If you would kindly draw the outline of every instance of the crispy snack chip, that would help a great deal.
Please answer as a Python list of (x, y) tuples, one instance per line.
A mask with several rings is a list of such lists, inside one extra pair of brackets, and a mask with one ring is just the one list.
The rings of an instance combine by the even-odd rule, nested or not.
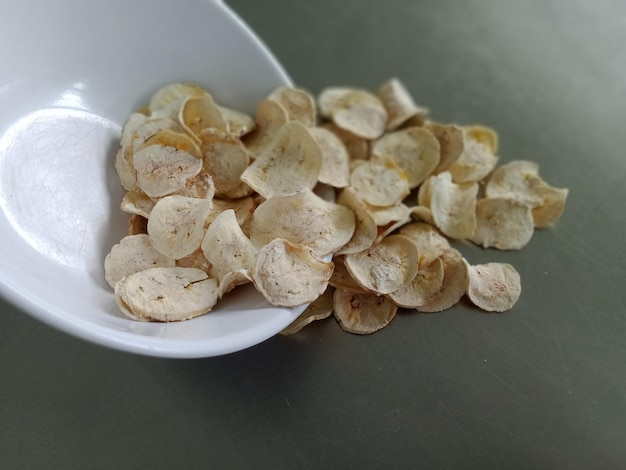
[(475, 212), (478, 189), (477, 183), (453, 183), (451, 174), (446, 171), (432, 177), (430, 199), (430, 209), (436, 226), (448, 237), (456, 239), (465, 239), (473, 236), (476, 226), (476, 217)]
[(386, 131), (394, 130), (410, 119), (416, 117), (423, 121), (428, 113), (428, 109), (417, 106), (413, 98), (403, 83), (398, 78), (392, 78), (379, 87), (378, 96), (382, 102), (387, 112), (388, 116), (386, 127)]
[(423, 127), (431, 132), (439, 142), (440, 148), (440, 160), (435, 170), (435, 174), (444, 171), (452, 164), (459, 159), (464, 150), (465, 144), (465, 134), (462, 128), (453, 124), (443, 124), (430, 121), (425, 123)]
[(333, 300), (334, 315), (343, 330), (355, 334), (371, 334), (385, 327), (392, 321), (396, 314), (397, 310), (397, 305), (391, 300), (384, 296), (379, 296), (365, 292), (357, 293), (336, 289), (334, 293)]
[(245, 145), (253, 159), (265, 149), (269, 146), (280, 128), (289, 121), (288, 114), (284, 107), (277, 102), (269, 99), (266, 99), (258, 103), (256, 111), (256, 129), (245, 138)]
[(467, 296), (474, 304), (483, 310), (491, 312), (503, 312), (511, 309), (517, 301), (521, 293), (521, 283), (519, 274), (512, 265), (504, 263), (489, 263), (471, 266), (467, 264), (468, 277), (467, 280)]
[(441, 257), (437, 257), (428, 264), (418, 270), (413, 280), (409, 283), (405, 284), (397, 290), (386, 295), (400, 307), (417, 309), (425, 305), (442, 290), (444, 275), (444, 265)]
[(149, 104), (148, 109), (151, 114), (156, 112), (165, 108), (173, 103), (178, 103), (187, 98), (193, 96), (202, 96), (206, 94), (206, 91), (197, 85), (189, 83), (171, 83), (158, 90), (152, 97)]
[(441, 289), (420, 306), (416, 307), (417, 311), (427, 313), (436, 313), (450, 308), (458, 303), (465, 293), (467, 280), (467, 267), (461, 254), (455, 248), (450, 248), (443, 253), (440, 258), (443, 264), (444, 274)]
[(316, 113), (315, 100), (309, 93), (302, 89), (285, 86), (281, 86), (274, 90), (268, 97), (268, 99), (278, 102), (287, 112), (288, 117), (290, 121), (298, 121), (308, 127), (313, 127), (316, 123)]
[(294, 334), (301, 330), (304, 327), (315, 321), (322, 320), (329, 317), (333, 314), (333, 302), (334, 288), (329, 286), (323, 294), (312, 302), (308, 306), (292, 323), (281, 331), (280, 334), (285, 336)]
[(210, 95), (206, 94), (201, 96), (189, 96), (183, 103), (179, 113), (179, 121), (187, 133), (200, 141), (200, 133), (206, 129), (216, 129), (224, 131), (229, 131), (229, 125), (221, 110)]
[(476, 229), (474, 235), (469, 237), (471, 241), (484, 247), (492, 247), (502, 250), (518, 250), (524, 247), (530, 240), (534, 231), (532, 213), (529, 207), (513, 199), (503, 198), (488, 198), (481, 198), (476, 205)]
[(384, 133), (388, 117), (386, 109), (380, 99), (371, 93), (363, 90), (353, 90), (340, 97), (334, 105), (331, 112), (333, 122), (339, 127), (353, 134), (366, 139), (377, 139)]
[(464, 149), (460, 156), (451, 164), (446, 168), (451, 174), (453, 180), (458, 183), (475, 182), (479, 181), (486, 177), (496, 166), (498, 158), (495, 154), (497, 147), (497, 134), (491, 129), (481, 126), (472, 126), (465, 129), (465, 138)]
[(327, 184), (337, 188), (342, 188), (349, 185), (350, 177), (350, 172), (349, 163), (350, 157), (344, 144), (339, 137), (329, 130), (321, 127), (310, 128), (310, 131), (320, 147), (323, 159), (322, 164), (318, 178), (319, 182)]
[(356, 192), (359, 198), (371, 205), (376, 206), (390, 206), (399, 202), (410, 193), (409, 185), (404, 171), (400, 168), (391, 160), (380, 161), (382, 162), (369, 161), (358, 164), (352, 171), (350, 181), (350, 185)]
[(352, 210), (355, 216), (355, 229), (353, 234), (349, 241), (340, 248), (336, 253), (341, 254), (357, 253), (370, 247), (374, 242), (378, 234), (377, 225), (367, 204), (359, 198), (353, 188), (347, 187), (338, 195), (337, 203), (347, 207)]

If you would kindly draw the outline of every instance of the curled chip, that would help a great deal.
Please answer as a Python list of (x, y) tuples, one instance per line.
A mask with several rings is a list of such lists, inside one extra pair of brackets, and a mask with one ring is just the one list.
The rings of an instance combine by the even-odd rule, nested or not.
[(392, 321), (396, 314), (397, 310), (397, 305), (385, 296), (379, 296), (369, 293), (364, 292), (358, 293), (345, 291), (341, 289), (336, 289), (333, 298), (333, 308), (335, 317), (343, 330), (355, 334), (371, 334), (385, 327)]
[(410, 193), (410, 190), (406, 176), (403, 170), (396, 165), (391, 159), (383, 162), (368, 161), (358, 164), (353, 170), (351, 175), (350, 184), (360, 198), (367, 203), (374, 206), (390, 206), (399, 202)]
[(316, 123), (316, 113), (315, 100), (309, 93), (302, 89), (285, 86), (281, 86), (274, 90), (268, 97), (268, 99), (278, 102), (287, 112), (288, 117), (290, 121), (299, 121), (307, 127), (313, 127)]
[(328, 122), (323, 125), (324, 128), (334, 133), (343, 143), (349, 155), (351, 160), (365, 160), (369, 158), (369, 141), (361, 137), (355, 135), (338, 127), (333, 122)]
[(462, 256), (456, 249), (451, 248), (443, 252), (440, 258), (443, 264), (444, 274), (441, 289), (427, 300), (427, 302), (415, 308), (420, 312), (429, 313), (436, 313), (450, 308), (458, 303), (461, 298), (465, 295), (467, 279), (467, 270), (466, 265)]
[(334, 269), (331, 277), (329, 281), (329, 285), (338, 289), (342, 289), (346, 291), (355, 292), (364, 292), (363, 288), (356, 282), (345, 266), (345, 256), (333, 256)]
[(430, 131), (438, 141), (440, 146), (440, 160), (434, 172), (438, 173), (445, 170), (460, 157), (464, 150), (464, 145), (465, 133), (461, 127), (451, 124), (443, 124), (430, 121), (424, 124), (424, 128)]
[(204, 95), (188, 97), (183, 103), (179, 113), (179, 121), (187, 133), (198, 140), (202, 131), (206, 129), (216, 129), (228, 132), (229, 128), (228, 122), (223, 115), (221, 110), (209, 94)]
[(247, 114), (237, 110), (218, 105), (219, 110), (226, 121), (229, 132), (232, 135), (239, 138), (251, 132), (256, 128), (256, 124), (253, 118)]
[(281, 127), (272, 141), (245, 171), (241, 176), (242, 180), (265, 198), (270, 198), (271, 196), (288, 194), (307, 189), (312, 189), (316, 185), (321, 168), (323, 159), (321, 149), (308, 129), (301, 122), (294, 121), (286, 124)]
[(567, 189), (554, 188), (546, 183), (538, 174), (538, 164), (521, 160), (512, 162), (497, 169), (493, 172), (486, 185), (485, 192), (488, 197), (503, 197), (515, 199), (531, 208), (535, 227), (545, 227), (550, 225), (560, 217), (564, 210), (568, 193)]
[(155, 204), (156, 203), (143, 192), (134, 190), (135, 191), (128, 191), (123, 198), (120, 206), (122, 211), (131, 214), (135, 214), (143, 216), (144, 218), (148, 218), (151, 211)]
[(249, 155), (243, 143), (238, 139), (230, 135), (218, 132), (204, 131), (200, 132), (201, 150), (204, 157), (204, 167), (211, 176), (215, 187), (215, 196), (223, 198), (236, 198), (249, 196), (253, 190), (241, 181), (241, 176), (249, 165), (250, 161)]
[(342, 188), (349, 185), (350, 175), (349, 161), (350, 157), (344, 143), (331, 131), (326, 128), (310, 128), (311, 133), (320, 147), (323, 158), (322, 164), (318, 178), (319, 182), (327, 184), (337, 188)]
[(404, 226), (400, 229), (399, 233), (410, 238), (416, 243), (420, 257), (419, 267), (421, 269), (428, 265), (438, 258), (451, 247), (449, 241), (434, 227), (428, 223), (416, 222)]
[(450, 173), (446, 171), (433, 177), (430, 198), (430, 209), (436, 226), (448, 237), (456, 239), (465, 239), (473, 236), (476, 226), (476, 217), (475, 212), (478, 183), (454, 183)]
[(403, 235), (390, 235), (363, 252), (346, 255), (344, 260), (347, 270), (359, 285), (366, 291), (379, 295), (392, 292), (411, 282), (417, 273), (419, 258), (417, 246), (412, 240)]
[(511, 309), (517, 301), (521, 293), (521, 283), (519, 274), (512, 265), (504, 263), (488, 263), (471, 266), (467, 264), (468, 275), (466, 293), (471, 302), (483, 310), (491, 312), (503, 312)]
[(256, 114), (256, 122), (257, 126), (255, 130), (245, 138), (245, 143), (246, 147), (250, 153), (251, 158), (256, 158), (256, 156), (269, 146), (280, 128), (289, 121), (287, 111), (278, 102), (267, 99), (262, 101), (257, 105)]
[(271, 197), (257, 207), (250, 225), (250, 238), (256, 247), (261, 247), (276, 238), (283, 238), (293, 243), (307, 246), (320, 256), (324, 257), (337, 251), (350, 240), (355, 230), (355, 217), (352, 211), (345, 206), (326, 201), (309, 190), (297, 193)]
[(118, 244), (114, 245), (110, 252), (105, 258), (104, 264), (105, 272), (105, 278), (111, 287), (114, 287), (117, 282), (124, 277), (143, 270), (154, 267), (171, 267), (175, 265), (175, 261), (172, 259), (159, 253), (151, 244), (148, 236), (143, 234), (125, 236)]
[(432, 215), (432, 211), (427, 207), (418, 205), (411, 207), (411, 215), (414, 220), (425, 222), (429, 224), (434, 225), (434, 221)]
[(333, 300), (334, 288), (329, 286), (323, 294), (312, 302), (309, 305), (294, 321), (280, 332), (281, 335), (291, 335), (296, 333), (310, 323), (330, 317), (333, 312)]
[[(209, 226), (203, 239), (201, 245), (202, 252), (211, 264), (210, 274), (220, 282), (220, 292), (224, 293), (229, 291), (237, 285), (246, 283), (250, 280), (255, 261), (257, 249), (241, 230), (233, 209), (228, 209), (217, 216)], [(223, 285), (224, 279), (228, 279), (227, 283)]]
[(441, 257), (437, 257), (429, 263), (419, 269), (414, 279), (397, 290), (386, 295), (400, 307), (417, 309), (425, 305), (436, 295), (441, 291), (443, 285), (444, 275), (444, 265)]
[(151, 114), (156, 112), (165, 108), (170, 104), (179, 102), (191, 96), (202, 96), (206, 94), (206, 91), (197, 85), (188, 83), (173, 83), (165, 86), (158, 90), (152, 97), (149, 104), (149, 111)]
[(374, 242), (377, 236), (377, 225), (367, 204), (359, 198), (353, 188), (347, 187), (338, 195), (337, 203), (347, 207), (352, 210), (355, 216), (355, 229), (353, 234), (349, 241), (335, 253), (342, 254), (357, 253), (370, 247)]
[(161, 253), (174, 259), (180, 259), (192, 253), (200, 247), (205, 231), (205, 221), (211, 209), (213, 203), (209, 200), (185, 197), (185, 196), (174, 195), (165, 197), (157, 202), (150, 215), (147, 228), (150, 240), (155, 248)]
[(387, 112), (380, 99), (371, 93), (363, 90), (353, 90), (340, 97), (333, 107), (331, 113), (333, 122), (339, 127), (356, 135), (366, 139), (377, 139), (384, 133), (387, 121)]
[(530, 240), (534, 232), (532, 212), (529, 207), (513, 199), (503, 198), (481, 198), (476, 205), (476, 217), (477, 223), (475, 232), (470, 240), (484, 247), (494, 247), (501, 250), (518, 250), (524, 247)]
[(122, 311), (135, 320), (169, 322), (186, 320), (209, 312), (218, 301), (218, 289), (216, 280), (208, 277), (207, 273), (201, 270), (193, 268), (167, 267), (157, 267), (138, 272), (121, 279), (115, 286), (116, 299)]
[(323, 118), (331, 119), (333, 110), (341, 98), (342, 98), (347, 94), (355, 90), (354, 88), (346, 87), (329, 87), (322, 90), (318, 96), (318, 106), (320, 114)]
[(492, 130), (488, 128), (480, 126), (473, 126), (465, 129), (465, 137), (464, 150), (458, 159), (446, 168), (451, 174), (454, 181), (459, 183), (480, 181), (492, 171), (496, 165), (498, 158), (495, 154), (497, 147), (497, 134)]
[(367, 206), (377, 225), (377, 235), (375, 241), (376, 243), (399, 228), (407, 223), (411, 220), (411, 209), (402, 203), (398, 203), (392, 206), (384, 207)]
[(300, 245), (296, 245), (284, 239), (274, 239), (258, 251), (253, 272), (253, 281), (257, 289), (272, 305), (287, 307), (293, 307), (311, 302), (321, 295), (326, 289), (333, 270), (333, 263), (321, 260), (310, 248)]
[(428, 115), (428, 109), (417, 106), (412, 96), (402, 82), (398, 78), (393, 78), (382, 84), (378, 91), (378, 96), (387, 110), (388, 118), (386, 126), (386, 130), (394, 130), (407, 121), (412, 118), (417, 117), (422, 120)]
[(415, 188), (430, 176), (439, 163), (440, 159), (440, 149), (439, 142), (430, 131), (417, 127), (412, 127), (389, 133), (384, 135), (374, 143), (371, 150), (373, 159), (382, 160), (391, 159), (406, 173), (409, 188)]

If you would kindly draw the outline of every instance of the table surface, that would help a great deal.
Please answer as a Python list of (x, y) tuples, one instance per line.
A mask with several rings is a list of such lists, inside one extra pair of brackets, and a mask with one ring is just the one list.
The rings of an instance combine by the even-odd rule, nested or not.
[(547, 182), (571, 190), (565, 214), (553, 228), (538, 231), (522, 252), (497, 252), (464, 245), (461, 250), (471, 262), (500, 261), (513, 263), (522, 275), (523, 293), (513, 312), (485, 315), (464, 304), (437, 315), (401, 313), (388, 328), (372, 336), (347, 335), (332, 319), (313, 325), (293, 337), (274, 337), (256, 347), (227, 356), (200, 360), (168, 360), (130, 355), (87, 343), (47, 327), (0, 300), (0, 467), (7, 469), (90, 468), (443, 468), (483, 469), (622, 468), (626, 465), (626, 269), (625, 255), (626, 209), (626, 3), (619, 0), (477, 0), (469, 3), (450, 0), (393, 0), (367, 3), (355, 0), (306, 2), (235, 0), (228, 2), (265, 40), (297, 84), (316, 93), (326, 86), (341, 84), (374, 88), (393, 75), (403, 80), (419, 102), (431, 108), (435, 120), (490, 125), (501, 133), (501, 162), (524, 158), (537, 161)]

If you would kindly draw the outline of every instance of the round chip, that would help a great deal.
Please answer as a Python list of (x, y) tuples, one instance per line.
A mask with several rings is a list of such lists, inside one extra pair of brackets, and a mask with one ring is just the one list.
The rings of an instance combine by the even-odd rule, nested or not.
[(394, 130), (411, 118), (418, 116), (422, 121), (426, 116), (429, 110), (417, 106), (412, 96), (402, 82), (396, 78), (392, 78), (379, 87), (378, 96), (387, 110), (388, 118), (386, 126), (387, 131)]
[[(229, 290), (239, 284), (247, 282), (251, 275), (255, 260), (257, 249), (242, 231), (233, 209), (228, 209), (217, 216), (209, 226), (203, 239), (201, 245), (202, 252), (211, 264), (211, 275), (221, 283), (226, 276), (230, 276)], [(242, 272), (242, 275), (233, 280), (232, 275), (236, 272)]]
[(465, 144), (465, 134), (462, 128), (458, 126), (450, 124), (442, 124), (429, 121), (424, 124), (424, 128), (432, 132), (435, 137), (438, 141), (440, 146), (440, 160), (434, 172), (438, 173), (445, 170), (460, 157), (463, 152)]
[(156, 203), (144, 193), (140, 191), (128, 191), (123, 198), (120, 207), (122, 211), (130, 214), (134, 214), (142, 216), (145, 218), (149, 218), (150, 213), (155, 204)]
[(432, 181), (430, 208), (436, 226), (448, 237), (456, 239), (465, 239), (473, 236), (476, 226), (476, 198), (478, 191), (478, 183), (454, 183), (450, 173), (446, 171), (435, 176)]
[(434, 227), (428, 223), (416, 222), (404, 226), (400, 229), (399, 233), (410, 238), (416, 243), (420, 257), (419, 268), (421, 269), (430, 264), (436, 259), (440, 257), (444, 252), (451, 248), (449, 241)]
[(229, 125), (220, 108), (214, 101), (210, 95), (206, 94), (201, 96), (189, 96), (183, 103), (179, 113), (179, 121), (184, 129), (191, 135), (200, 141), (200, 135), (203, 130), (208, 129), (216, 129), (224, 131), (229, 131)]
[(294, 321), (280, 332), (280, 334), (285, 336), (294, 334), (300, 331), (304, 327), (315, 321), (318, 321), (330, 317), (333, 312), (333, 300), (334, 288), (329, 286), (323, 294), (312, 302), (309, 305)]
[(518, 250), (524, 247), (530, 240), (534, 231), (534, 224), (531, 209), (517, 200), (505, 198), (481, 198), (476, 205), (476, 230), (470, 240), (475, 243), (484, 247), (494, 247), (501, 250)]
[(333, 308), (335, 317), (343, 330), (350, 333), (359, 334), (371, 334), (385, 327), (392, 321), (396, 314), (397, 310), (397, 305), (385, 296), (379, 296), (364, 292), (358, 293), (345, 291), (340, 289), (336, 289), (333, 298)]
[(497, 147), (497, 136), (493, 130), (480, 126), (474, 126), (465, 129), (465, 134), (464, 149), (459, 158), (448, 166), (446, 170), (451, 173), (453, 181), (460, 183), (469, 182), (476, 182), (480, 181), (488, 175), (496, 166), (498, 159), (494, 152)]
[(450, 248), (443, 253), (440, 258), (443, 263), (444, 273), (441, 289), (420, 306), (416, 307), (417, 311), (425, 313), (433, 313), (442, 311), (452, 307), (458, 303), (465, 293), (467, 280), (467, 268), (462, 256), (456, 249)]
[(521, 282), (519, 274), (512, 265), (504, 263), (489, 263), (470, 266), (467, 264), (468, 275), (466, 293), (471, 302), (483, 310), (491, 312), (503, 312), (512, 309), (521, 294)]
[(405, 173), (407, 177), (409, 188), (414, 188), (421, 184), (436, 168), (440, 160), (440, 148), (439, 143), (432, 133), (424, 128), (412, 127), (386, 134), (373, 143), (372, 150), (372, 159), (383, 160), (392, 159)]
[(205, 220), (211, 210), (212, 204), (211, 200), (193, 198), (176, 195), (164, 197), (157, 202), (150, 215), (148, 223), (148, 233), (153, 246), (161, 253), (174, 259), (181, 259), (197, 250), (200, 246), (205, 233)]
[(218, 105), (219, 110), (226, 121), (228, 125), (229, 133), (234, 136), (239, 138), (251, 132), (256, 128), (256, 124), (253, 118), (247, 114), (227, 107)]
[(540, 205), (532, 209), (532, 214), (535, 228), (543, 228), (552, 225), (563, 213), (569, 190), (551, 187), (547, 184), (542, 185), (538, 184), (535, 188), (535, 193), (543, 199)]
[(327, 119), (332, 119), (332, 111), (342, 97), (355, 90), (354, 88), (344, 87), (329, 87), (322, 90), (318, 96), (318, 107), (321, 116)]
[(256, 122), (257, 126), (255, 130), (244, 138), (246, 147), (250, 153), (250, 157), (254, 159), (269, 145), (276, 136), (280, 128), (289, 121), (288, 114), (284, 107), (277, 102), (272, 100), (267, 99), (258, 103), (256, 111)]
[(298, 193), (271, 197), (257, 207), (250, 225), (250, 238), (256, 247), (261, 247), (276, 238), (283, 238), (293, 243), (304, 245), (311, 248), (316, 254), (323, 257), (335, 252), (347, 243), (351, 238), (355, 230), (355, 217), (353, 212), (345, 206), (324, 200), (308, 189)]
[(310, 248), (300, 245), (296, 245), (284, 239), (275, 239), (263, 247), (258, 251), (252, 277), (257, 290), (274, 306), (293, 307), (312, 302), (322, 294), (326, 289), (333, 270), (333, 263), (321, 260)]
[(363, 288), (356, 282), (345, 266), (345, 261), (343, 256), (333, 256), (334, 269), (332, 275), (329, 281), (329, 285), (338, 289), (342, 289), (346, 291), (355, 292), (364, 292)]
[(334, 134), (342, 141), (348, 153), (351, 160), (365, 160), (369, 158), (369, 141), (361, 137), (355, 135), (338, 127), (333, 122), (328, 122), (323, 125), (323, 128), (330, 130)]
[(135, 319), (147, 321), (169, 322), (186, 320), (209, 312), (218, 301), (218, 288), (216, 280), (208, 277), (207, 273), (201, 270), (193, 268), (167, 267), (158, 267), (145, 270), (125, 277), (116, 284), (115, 289), (119, 304), (124, 306), (123, 311)]
[(444, 273), (444, 265), (441, 257), (437, 257), (428, 264), (418, 270), (414, 279), (397, 290), (386, 295), (400, 307), (416, 309), (425, 305), (437, 294), (441, 291), (443, 285)]
[(118, 244), (114, 245), (104, 261), (105, 278), (111, 287), (114, 287), (117, 282), (124, 277), (143, 270), (154, 267), (171, 267), (175, 265), (174, 260), (158, 252), (152, 245), (149, 239), (148, 235), (141, 234), (125, 236)]
[(338, 188), (342, 188), (349, 185), (350, 177), (349, 161), (350, 157), (346, 148), (342, 141), (330, 130), (318, 127), (310, 129), (311, 133), (319, 145), (322, 153), (323, 159), (322, 164), (318, 178), (318, 181), (332, 186)]
[(299, 121), (307, 127), (313, 127), (316, 123), (316, 110), (314, 98), (306, 91), (302, 89), (285, 86), (281, 86), (274, 90), (268, 97), (268, 99), (278, 102), (287, 112), (288, 117), (290, 121)]
[(370, 247), (374, 242), (377, 236), (377, 225), (367, 204), (360, 199), (352, 187), (346, 187), (339, 195), (336, 202), (351, 209), (355, 216), (355, 229), (353, 235), (347, 243), (335, 253), (342, 254), (357, 253)]
[(189, 83), (173, 83), (165, 86), (158, 90), (152, 97), (149, 104), (149, 109), (150, 113), (153, 113), (164, 108), (170, 104), (184, 99), (191, 96), (202, 96), (207, 94), (207, 92), (197, 85)]
[(346, 255), (344, 260), (347, 270), (356, 281), (364, 290), (378, 295), (385, 294), (395, 291), (412, 281), (418, 271), (419, 255), (416, 244), (409, 238), (403, 235), (390, 235), (363, 252)]
[(410, 193), (409, 185), (404, 171), (400, 168), (391, 160), (385, 161), (369, 161), (361, 163), (353, 169), (350, 180), (350, 185), (357, 193), (358, 197), (367, 203), (374, 206), (391, 206), (399, 202)]
[(377, 139), (384, 133), (387, 121), (387, 112), (380, 99), (371, 93), (363, 90), (354, 90), (342, 96), (333, 107), (331, 112), (333, 122), (339, 127), (365, 139)]
[(281, 127), (272, 141), (246, 170), (240, 175), (242, 180), (265, 198), (269, 198), (276, 195), (289, 194), (307, 189), (311, 189), (316, 185), (321, 168), (323, 159), (321, 150), (308, 128), (299, 122), (295, 121), (286, 124)]

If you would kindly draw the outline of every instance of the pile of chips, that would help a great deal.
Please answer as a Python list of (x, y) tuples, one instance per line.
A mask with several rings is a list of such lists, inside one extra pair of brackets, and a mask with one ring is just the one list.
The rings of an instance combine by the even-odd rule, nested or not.
[(404, 85), (395, 77), (382, 85), (377, 93), (350, 87), (327, 88), (315, 99), (305, 89), (281, 86), (259, 103), (254, 117), (216, 103), (208, 92), (195, 84), (171, 83), (157, 92), (146, 107), (131, 115), (124, 127), (114, 166), (126, 191), (120, 208), (130, 215), (129, 234), (114, 246), (105, 260), (105, 275), (123, 312), (135, 320), (169, 322), (189, 319), (210, 312), (222, 297), (240, 285), (250, 283), (273, 305), (285, 307), (311, 304), (282, 334), (293, 334), (314, 320), (335, 316), (344, 331), (365, 335), (385, 327), (394, 317), (399, 307), (435, 313), (452, 307), (465, 295), (482, 310), (500, 312), (511, 309), (521, 293), (520, 276), (511, 265), (499, 262), (471, 266), (449, 240), (465, 240), (502, 250), (518, 250), (528, 243), (536, 227), (550, 226), (563, 212), (568, 190), (550, 187), (539, 175), (537, 164), (518, 160), (497, 168), (498, 137), (494, 130), (481, 126), (460, 126), (429, 121), (427, 109), (417, 105)]

